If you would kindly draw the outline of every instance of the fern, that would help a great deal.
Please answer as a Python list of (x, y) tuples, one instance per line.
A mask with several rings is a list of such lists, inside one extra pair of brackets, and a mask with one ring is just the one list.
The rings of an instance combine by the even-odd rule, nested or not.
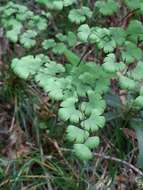
[(36, 40), (34, 39), (37, 35), (37, 33), (36, 32), (32, 30), (29, 30), (27, 31), (20, 36), (20, 41), (23, 46), (28, 49), (32, 47), (36, 44)]
[(26, 56), (20, 59), (17, 58), (13, 59), (12, 64), (11, 66), (15, 73), (19, 75), (21, 78), (26, 79), (31, 75), (35, 74), (36, 72), (37, 71), (38, 71), (42, 63), (40, 58), (36, 57), (35, 58), (31, 55), (28, 56)]
[[(49, 96), (52, 100), (61, 101), (59, 112), (59, 118), (64, 121), (68, 121), (72, 124), (76, 124), (80, 123), (80, 128), (75, 126), (71, 125), (67, 128), (67, 137), (70, 141), (74, 141), (76, 143), (85, 143), (88, 145), (89, 149), (94, 147), (97, 143), (97, 139), (92, 138), (88, 140), (88, 137), (95, 131), (104, 126), (105, 122), (105, 118), (100, 115), (104, 112), (105, 106), (105, 102), (102, 98), (101, 92), (98, 94), (90, 89), (95, 88), (96, 82), (101, 75), (103, 70), (101, 66), (98, 66), (94, 63), (87, 63), (79, 65), (79, 66), (74, 63), (70, 69), (70, 70), (66, 71), (65, 67), (51, 60), (43, 55), (37, 55), (36, 57), (30, 56), (23, 57), (22, 59), (14, 59), (12, 63), (12, 68), (21, 78), (26, 79), (33, 76), (38, 84), (47, 92)], [(82, 96), (88, 98), (88, 101), (83, 101), (80, 103)], [(71, 57), (70, 51), (66, 55)], [(26, 69), (20, 71), (21, 66)], [(90, 76), (88, 80), (87, 74)], [(76, 150), (77, 150), (77, 146), (74, 146)], [(99, 74), (95, 75), (95, 72)], [(88, 150), (87, 146), (85, 149)]]
[(69, 14), (68, 17), (71, 22), (78, 24), (85, 22), (88, 17), (89, 19), (92, 15), (92, 14), (91, 10), (87, 7), (83, 7), (80, 9), (72, 9)]
[(136, 88), (137, 84), (135, 81), (125, 76), (120, 76), (119, 79), (120, 86), (124, 89), (133, 90)]
[(75, 144), (74, 147), (74, 151), (75, 153), (78, 157), (79, 158), (84, 161), (87, 160), (91, 159), (92, 158), (92, 154), (90, 150), (86, 145), (82, 144)]
[(97, 8), (99, 8), (100, 13), (102, 13), (104, 15), (111, 15), (116, 12), (117, 12), (117, 11), (119, 7), (118, 3), (114, 0), (107, 0), (107, 2), (105, 1), (97, 1), (95, 4)]
[(143, 108), (143, 96), (141, 95), (137, 97), (134, 101), (134, 105), (138, 107), (139, 108)]
[(90, 115), (95, 108), (101, 115), (104, 111), (106, 106), (105, 102), (102, 98), (101, 95), (97, 94), (95, 94), (97, 93), (93, 91), (89, 91), (87, 92), (88, 96), (88, 102), (83, 102), (81, 106), (81, 110), (85, 112), (86, 115)]
[[(104, 127), (106, 123), (104, 113), (108, 111), (105, 96), (108, 92), (113, 90), (111, 81), (115, 81), (119, 90), (124, 90), (127, 94), (125, 105), (129, 105), (138, 112), (143, 108), (143, 91), (142, 86), (143, 76), (142, 72), (143, 68), (143, 55), (142, 51), (143, 35), (143, 25), (140, 19), (143, 8), (143, 4), (142, 0), (126, 0), (122, 2), (111, 0), (96, 1), (95, 6), (95, 10), (91, 10), (88, 6), (88, 3), (83, 3), (80, 7), (77, 1), (61, 0), (36, 0), (40, 5), (44, 5), (46, 10), (55, 10), (50, 12), (44, 11), (38, 14), (36, 14), (24, 6), (10, 3), (0, 8), (0, 12), (2, 16), (1, 20), (1, 24), (6, 31), (5, 35), (11, 42), (21, 44), (25, 49), (34, 48), (39, 50), (44, 54), (33, 53), (35, 56), (27, 54), (24, 57), (12, 59), (11, 69), (21, 78), (25, 80), (32, 80), (45, 91), (53, 103), (58, 102), (59, 108), (57, 111), (59, 120), (63, 121), (67, 126), (66, 132), (68, 140), (73, 143), (73, 148), (76, 155), (82, 160), (87, 160), (92, 158), (92, 149), (95, 149), (99, 144), (100, 140), (97, 134), (97, 130)], [(115, 14), (118, 18), (118, 13), (122, 12), (121, 6), (124, 6), (124, 10), (128, 11), (130, 9), (136, 17), (128, 20), (127, 16), (123, 14), (123, 19), (119, 18), (117, 22), (113, 22), (115, 19)], [(55, 28), (55, 22), (52, 26), (52, 33), (47, 26), (47, 21), (53, 22), (55, 14), (58, 21)], [(67, 22), (64, 30), (61, 21)], [(94, 17), (96, 10), (98, 14), (95, 22)], [(101, 17), (103, 18), (102, 23), (97, 20)], [(88, 60), (92, 58), (92, 62)], [(84, 52), (83, 45), (86, 51)], [(49, 32), (43, 32), (44, 30)]]
[(105, 123), (105, 118), (99, 114), (100, 113), (96, 110), (93, 110), (89, 118), (83, 121), (82, 120), (81, 126), (88, 131), (94, 132), (98, 130), (98, 129), (103, 127)]
[(132, 79), (140, 81), (143, 80), (143, 76), (142, 72), (143, 68), (143, 62), (139, 61), (138, 63), (137, 61), (136, 67), (130, 71), (127, 72), (129, 73), (127, 73), (129, 77), (133, 78)]
[[(73, 141), (77, 143), (83, 143), (89, 136), (89, 135), (88, 131), (84, 130), (72, 125), (70, 125), (69, 127), (68, 125), (67, 132), (67, 137), (69, 141)], [(88, 145), (88, 142), (87, 143)]]
[(30, 48), (34, 46), (35, 46), (36, 42), (35, 37), (47, 28), (47, 22), (43, 15), (40, 16), (35, 14), (31, 11), (25, 6), (13, 3), (14, 2), (9, 2), (8, 4), (2, 7), (1, 6), (0, 13), (2, 16), (1, 21), (2, 25), (6, 31), (6, 35), (9, 40), (14, 43), (18, 42), (18, 39), (22, 45), (26, 48)]
[(90, 149), (92, 149), (97, 148), (98, 144), (99, 146), (100, 140), (98, 136), (92, 136), (94, 137), (90, 137), (86, 140), (85, 145)]
[(71, 122), (78, 123), (83, 117), (81, 112), (75, 108), (75, 103), (77, 102), (76, 98), (68, 98), (68, 99), (62, 102), (61, 104), (61, 108), (59, 110), (59, 114), (60, 118), (64, 120), (65, 121), (70, 120)]

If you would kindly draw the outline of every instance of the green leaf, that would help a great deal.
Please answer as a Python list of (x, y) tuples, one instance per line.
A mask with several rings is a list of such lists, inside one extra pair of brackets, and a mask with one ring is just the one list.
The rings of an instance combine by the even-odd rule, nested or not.
[(69, 141), (75, 141), (77, 143), (82, 143), (89, 137), (89, 133), (86, 131), (75, 126), (71, 125), (69, 127), (68, 125), (67, 132), (67, 137)]
[(143, 106), (143, 95), (141, 95), (137, 97), (134, 101), (135, 106), (140, 107), (138, 108), (142, 108)]
[(78, 38), (83, 42), (87, 42), (88, 40), (89, 34), (90, 36), (90, 29), (88, 25), (86, 24), (81, 25), (78, 29)]
[(77, 0), (63, 0), (63, 3), (65, 7), (69, 6), (77, 2), (75, 1)]
[(99, 145), (100, 141), (99, 137), (97, 136), (92, 136), (94, 137), (90, 137), (86, 140), (85, 144), (89, 149), (93, 149), (97, 147)]
[(97, 1), (95, 4), (95, 6), (99, 8), (100, 13), (101, 13), (106, 16), (107, 15), (111, 15), (116, 12), (117, 12), (117, 11), (119, 7), (118, 3), (116, 1), (112, 0), (108, 0), (106, 1)]
[(77, 38), (75, 34), (76, 33), (71, 32), (70, 30), (67, 35), (67, 42), (69, 46), (70, 47), (71, 47), (75, 46), (77, 42)]
[(47, 5), (48, 8), (58, 10), (62, 10), (64, 6), (66, 7), (70, 6), (75, 3), (76, 3), (76, 0), (36, 0), (37, 2)]
[(105, 53), (112, 52), (113, 52), (114, 48), (115, 50), (116, 44), (111, 35), (111, 33), (109, 29), (105, 28), (101, 28), (97, 27), (97, 29), (96, 27), (94, 31), (93, 29), (89, 37), (90, 42), (95, 43), (97, 43), (99, 49), (103, 49)]
[(102, 128), (105, 124), (105, 118), (102, 116), (100, 116), (98, 111), (94, 110), (93, 110), (90, 117), (87, 119), (81, 122), (81, 126), (88, 131), (92, 131), (92, 132), (96, 131), (100, 128)]
[(58, 43), (53, 47), (52, 52), (55, 54), (63, 54), (66, 48), (66, 47), (64, 43)]
[(69, 14), (68, 17), (71, 22), (78, 24), (83, 23), (86, 19), (86, 18), (82, 13), (80, 9), (72, 9)]
[(37, 33), (36, 32), (32, 30), (29, 30), (25, 32), (20, 36), (20, 43), (23, 44), (24, 47), (29, 49), (29, 48), (33, 47), (36, 43), (36, 40), (34, 39), (37, 35)]
[(18, 37), (21, 32), (22, 27), (21, 23), (17, 22), (14, 22), (16, 23), (12, 23), (14, 24), (11, 30), (9, 30), (6, 32), (6, 36), (11, 42), (16, 43), (18, 41)]
[(51, 61), (51, 60), (43, 66), (45, 66), (45, 67), (44, 71), (48, 74), (54, 76), (57, 74), (62, 73), (66, 72), (65, 71), (65, 69), (63, 65), (59, 64), (54, 61)]
[(125, 30), (121, 27), (111, 27), (110, 30), (112, 37), (116, 44), (120, 46), (125, 42), (126, 36), (127, 34)]
[(103, 68), (108, 72), (114, 73), (115, 71), (116, 73), (116, 59), (115, 54), (111, 53), (112, 54), (108, 54), (106, 58), (104, 60)]
[(97, 94), (93, 91), (89, 91), (87, 92), (88, 96), (88, 102), (83, 102), (81, 106), (81, 110), (85, 112), (87, 116), (88, 115), (91, 114), (93, 110), (97, 109), (95, 110), (99, 111), (97, 112), (101, 114), (103, 113), (106, 106), (105, 102), (100, 95)]
[(46, 91), (44, 92), (48, 92), (49, 97), (54, 100), (62, 100), (64, 97), (65, 91), (69, 89), (71, 86), (71, 81), (70, 77), (67, 77), (63, 78), (64, 72), (65, 74), (65, 69), (62, 64), (57, 64), (56, 62), (52, 61), (48, 58), (47, 59), (42, 56), (41, 55), (41, 59), (45, 62), (47, 62), (43, 65), (44, 66), (40, 68), (35, 77), (35, 80), (39, 85), (41, 87)]
[[(61, 10), (62, 10), (64, 5), (62, 1), (54, 0), (53, 2), (53, 6), (51, 6), (52, 9)], [(50, 6), (49, 5), (49, 7), (50, 7)]]
[(111, 53), (109, 54), (105, 57), (103, 67), (105, 70), (106, 71), (110, 73), (114, 73), (120, 70), (123, 70), (125, 67), (124, 63), (120, 62), (121, 63), (116, 63), (116, 58), (115, 54)]
[(69, 98), (67, 99), (61, 103), (61, 106), (60, 104), (61, 108), (59, 110), (59, 117), (63, 120), (65, 121), (70, 120), (71, 122), (78, 123), (83, 117), (82, 113), (79, 110), (75, 108), (75, 104), (77, 101), (77, 99), (75, 98)]
[(44, 40), (42, 44), (43, 48), (47, 50), (48, 49), (55, 47), (56, 44), (54, 39), (47, 39), (49, 40)]
[(77, 42), (77, 38), (75, 34), (73, 32), (69, 31), (68, 31), (67, 35), (63, 35), (62, 33), (58, 33), (56, 36), (57, 39), (62, 42), (66, 43), (71, 47), (73, 47)]
[[(66, 80), (65, 82), (64, 78), (56, 79), (58, 78), (50, 78), (46, 80), (42, 87), (44, 88), (45, 92), (48, 92), (48, 95), (51, 99), (56, 100), (58, 101), (63, 99), (64, 94), (63, 90), (64, 91), (66, 84)], [(40, 85), (40, 82), (39, 83)]]
[(79, 57), (74, 53), (70, 50), (66, 48), (64, 50), (64, 54), (66, 58), (69, 62), (70, 63), (74, 65), (78, 65), (80, 61), (80, 57)]
[(86, 145), (82, 144), (75, 144), (74, 146), (74, 150), (75, 154), (79, 159), (84, 161), (92, 159), (92, 154), (90, 150)]
[(67, 36), (62, 34), (63, 33), (58, 33), (57, 35), (56, 33), (56, 38), (61, 42), (66, 42), (67, 38)]
[(135, 65), (137, 66), (133, 69), (129, 71), (128, 72), (128, 76), (134, 79), (135, 80), (140, 80), (138, 81), (143, 80), (143, 62), (141, 61), (140, 61)]
[(129, 40), (130, 38), (133, 42), (137, 43), (139, 39), (140, 40), (143, 40), (143, 26), (141, 22), (137, 20), (131, 20), (128, 26), (127, 30), (126, 34), (127, 33)]
[(68, 17), (71, 22), (78, 24), (82, 23), (87, 20), (86, 19), (86, 18), (90, 18), (92, 15), (92, 14), (91, 10), (87, 7), (82, 6), (84, 7), (80, 8), (81, 9), (74, 9), (70, 10)]
[(20, 31), (10, 30), (6, 32), (6, 36), (11, 42), (16, 43), (18, 40), (18, 36), (20, 33)]
[(108, 92), (110, 85), (110, 78), (106, 77), (106, 75), (104, 76), (100, 76), (102, 77), (98, 79), (96, 83), (95, 89), (96, 93), (101, 94)]
[(39, 3), (45, 4), (49, 9), (59, 10), (62, 10), (64, 5), (63, 2), (64, 1), (58, 0), (35, 0)]
[[(48, 92), (49, 97), (54, 100), (62, 100), (64, 95), (64, 92), (63, 92), (67, 85), (68, 81), (64, 78), (60, 78), (61, 75), (65, 72), (65, 68), (60, 64), (58, 64), (55, 62), (50, 60), (46, 60), (46, 64), (44, 64), (43, 68), (42, 66), (35, 77), (35, 81), (46, 91), (44, 92)], [(59, 78), (55, 77), (58, 75)]]
[(93, 84), (94, 85), (95, 84), (95, 80), (96, 80), (94, 76), (90, 73), (88, 72), (84, 72), (83, 74), (79, 75), (79, 78), (82, 83), (92, 85)]
[(28, 23), (29, 28), (32, 30), (38, 31), (42, 31), (46, 29), (47, 27), (47, 21), (44, 17), (43, 19), (42, 16), (36, 15), (31, 18), (33, 19), (30, 19), (30, 21)]
[[(56, 75), (60, 76), (60, 74), (65, 72), (65, 67), (64, 69), (63, 65), (59, 64), (54, 61), (51, 61), (50, 59), (46, 59), (42, 61), (46, 62), (43, 67), (42, 66), (38, 73), (38, 75), (41, 74), (43, 74), (43, 77), (45, 74), (48, 79), (50, 77), (53, 76), (55, 77)], [(41, 58), (42, 59), (44, 59), (43, 55)]]
[(136, 0), (125, 0), (126, 5), (130, 8), (128, 9), (134, 10), (140, 8), (140, 5), (141, 1), (139, 0), (134, 1)]
[(125, 50), (122, 51), (122, 56), (123, 60), (127, 62), (127, 63), (131, 63), (137, 60), (140, 60), (142, 56), (142, 52), (141, 49), (136, 46), (137, 45), (131, 42), (127, 41), (125, 43)]
[(124, 89), (133, 90), (137, 89), (136, 88), (136, 82), (133, 80), (125, 76), (120, 76), (119, 79), (120, 86)]
[(28, 56), (23, 57), (20, 59), (16, 58), (12, 60), (11, 68), (13, 69), (13, 70), (20, 78), (25, 79), (26, 79), (31, 75), (35, 74), (40, 68), (43, 63), (44, 62), (40, 61), (42, 60), (37, 57), (34, 58), (32, 55), (28, 55)]

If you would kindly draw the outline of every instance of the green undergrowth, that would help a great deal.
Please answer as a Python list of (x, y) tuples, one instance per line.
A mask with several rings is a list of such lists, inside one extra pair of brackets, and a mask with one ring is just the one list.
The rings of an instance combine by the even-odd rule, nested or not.
[[(9, 112), (10, 117), (14, 117), (17, 125), (24, 131), (28, 142), (33, 143), (34, 142), (39, 151), (40, 159), (44, 159), (49, 150), (52, 157), (54, 148), (61, 157), (63, 164), (59, 163), (57, 157), (48, 161), (53, 169), (50, 173), (51, 178), (45, 180), (48, 170), (41, 167), (41, 163), (46, 161), (32, 159), (33, 155), (30, 154), (28, 171), (23, 171), (23, 167), (18, 162), (20, 173), (14, 173), (10, 179), (14, 188), (21, 188), (20, 180), (25, 181), (21, 176), (38, 175), (39, 178), (45, 171), (43, 179), (42, 176), (35, 184), (35, 179), (32, 179), (32, 187), (27, 188), (43, 189), (47, 187), (47, 184), (58, 185), (60, 189), (81, 189), (86, 183), (87, 189), (91, 189), (92, 183), (85, 179), (86, 168), (89, 163), (88, 174), (89, 169), (96, 159), (94, 153), (99, 151), (114, 155), (124, 160), (130, 160), (131, 155), (131, 163), (136, 163), (138, 167), (142, 169), (143, 165), (142, 143), (143, 103), (143, 55), (142, 51), (143, 47), (143, 17), (142, 13), (143, 9), (143, 1), (139, 0), (135, 1), (131, 0), (119, 1), (111, 0), (91, 1), (59, 0), (46, 0), (24, 1), (14, 1), (1, 2), (0, 11), (0, 39), (2, 39), (2, 45), (0, 45), (0, 66), (3, 70), (0, 74), (1, 85), (0, 88), (2, 95), (0, 99), (0, 105), (6, 102), (12, 106)], [(111, 163), (109, 166), (109, 176), (118, 175), (118, 165)], [(67, 171), (62, 169), (68, 162), (72, 162)], [(67, 150), (71, 156), (69, 158), (66, 152), (60, 153), (61, 149)], [(97, 168), (97, 172), (102, 173), (104, 169), (99, 167), (100, 171)], [(71, 173), (69, 178), (68, 171), (75, 166)], [(76, 165), (82, 174), (77, 174)], [(50, 141), (53, 147), (46, 147)], [(42, 187), (36, 187), (39, 183)], [(33, 170), (32, 164), (36, 165)], [(37, 171), (42, 173), (37, 175)], [(15, 164), (15, 160), (11, 165)]]

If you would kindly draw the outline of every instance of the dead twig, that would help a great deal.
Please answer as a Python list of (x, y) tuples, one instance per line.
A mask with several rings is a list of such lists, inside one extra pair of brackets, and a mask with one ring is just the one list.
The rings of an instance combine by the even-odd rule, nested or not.
[(72, 166), (70, 164), (65, 158), (62, 152), (63, 150), (66, 151), (67, 151), (71, 152), (70, 148), (69, 150), (67, 149), (65, 149), (60, 148), (56, 140), (52, 140), (51, 138), (48, 138), (49, 142), (53, 144), (56, 150), (67, 166), (72, 172), (75, 178), (76, 176), (77, 180), (79, 177)]
[(137, 168), (133, 165), (124, 160), (122, 160), (118, 158), (109, 156), (99, 153), (94, 153), (94, 156), (107, 160), (114, 161), (124, 165), (131, 169), (135, 172), (139, 174), (139, 175), (143, 177), (143, 172), (139, 169)]
[(119, 21), (119, 25), (120, 25), (123, 26), (121, 25), (125, 26), (126, 26), (126, 25), (131, 17), (140, 9), (138, 8), (136, 9), (135, 9), (129, 12)]

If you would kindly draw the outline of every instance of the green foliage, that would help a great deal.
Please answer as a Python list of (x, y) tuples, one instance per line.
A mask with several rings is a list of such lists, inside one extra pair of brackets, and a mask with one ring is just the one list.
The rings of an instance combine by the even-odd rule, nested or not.
[(73, 141), (77, 143), (82, 143), (89, 137), (89, 133), (86, 131), (82, 129), (79, 129), (79, 128), (72, 125), (70, 125), (69, 127), (68, 125), (67, 132), (67, 136), (68, 140)]
[(27, 56), (23, 57), (20, 59), (17, 58), (13, 59), (12, 64), (11, 66), (15, 73), (17, 73), (21, 78), (26, 79), (31, 75), (35, 74), (35, 72), (39, 70), (41, 65), (42, 64), (41, 59), (38, 58), (38, 56), (34, 58), (32, 55)]
[[(64, 49), (64, 54), (69, 63), (74, 65), (78, 65), (80, 62), (80, 58), (74, 53), (68, 49)], [(82, 62), (82, 61), (81, 60), (81, 62)]]
[(105, 118), (99, 114), (97, 110), (93, 110), (89, 118), (84, 121), (83, 120), (81, 124), (82, 126), (82, 127), (88, 131), (92, 131), (92, 132), (96, 131), (100, 128), (102, 128), (105, 124)]
[(143, 26), (141, 22), (137, 20), (131, 20), (127, 29), (127, 34), (132, 41), (136, 43), (138, 39), (139, 40), (142, 41), (143, 39), (143, 33), (142, 35), (143, 30)]
[(104, 100), (103, 100), (101, 95), (97, 94), (95, 94), (97, 93), (93, 91), (89, 91), (87, 92), (88, 96), (88, 102), (83, 102), (81, 106), (82, 111), (86, 112), (85, 113), (85, 114), (90, 115), (94, 109), (98, 111), (98, 113), (102, 114), (104, 112), (106, 105)]
[(106, 16), (107, 15), (111, 15), (116, 12), (117, 12), (118, 8), (119, 7), (117, 2), (114, 0), (109, 0), (105, 1), (97, 1), (95, 4), (95, 6), (99, 8), (99, 10), (102, 14)]
[(75, 98), (69, 98), (67, 99), (61, 103), (61, 108), (59, 110), (59, 114), (60, 118), (64, 120), (65, 121), (67, 121), (69, 119), (71, 122), (78, 123), (83, 117), (81, 112), (75, 108), (75, 104), (77, 101), (77, 99)]
[(44, 40), (42, 44), (43, 48), (47, 50), (48, 49), (52, 48), (56, 46), (55, 40), (53, 39), (47, 39), (49, 40)]
[(29, 49), (29, 48), (33, 47), (36, 43), (37, 42), (33, 39), (37, 36), (37, 33), (35, 31), (29, 30), (27, 31), (20, 36), (20, 42), (24, 47)]
[(120, 86), (124, 89), (133, 90), (135, 89), (137, 84), (136, 83), (135, 81), (125, 76), (120, 76), (119, 79)]
[(80, 9), (72, 9), (69, 14), (68, 17), (71, 22), (78, 24), (82, 23), (86, 21), (86, 18), (91, 18), (92, 14), (91, 10), (87, 7), (83, 7)]
[(127, 34), (124, 28), (120, 27), (111, 27), (110, 30), (112, 37), (116, 44), (119, 46), (123, 45), (125, 41)]
[(74, 147), (75, 154), (79, 157), (78, 158), (84, 161), (88, 160), (92, 158), (92, 154), (90, 150), (86, 145), (82, 144), (75, 144)]
[(139, 61), (139, 63), (138, 61), (135, 68), (128, 72), (128, 76), (134, 79), (135, 80), (140, 80), (138, 81), (143, 80), (142, 70), (143, 68), (143, 62)]
[[(97, 131), (106, 125), (105, 114), (109, 114), (108, 104), (106, 104), (106, 94), (113, 91), (118, 93), (122, 90), (126, 91), (127, 97), (123, 106), (130, 105), (138, 112), (139, 116), (143, 105), (143, 94), (142, 86), (143, 76), (142, 72), (143, 68), (143, 56), (142, 52), (143, 40), (143, 33), (142, 16), (143, 4), (142, 0), (132, 1), (120, 1), (108, 0), (96, 1), (94, 8), (88, 6), (88, 2), (84, 1), (80, 3), (74, 0), (37, 0), (37, 5), (44, 10), (36, 12), (25, 6), (12, 3), (2, 6), (0, 10), (1, 17), (0, 22), (5, 31), (5, 35), (12, 43), (23, 47), (25, 51), (24, 57), (18, 58), (13, 58), (11, 67), (15, 74), (25, 80), (31, 80), (44, 90), (44, 91), (58, 108), (55, 113), (58, 113), (58, 120), (62, 121), (64, 125), (67, 125), (67, 138), (73, 145), (75, 154), (82, 160), (87, 160), (92, 158), (92, 154), (91, 150), (96, 148), (99, 143), (99, 139)], [(30, 48), (33, 48), (30, 53), (28, 52)], [(113, 83), (113, 81), (116, 85), (116, 90)]]
[(138, 9), (142, 9), (143, 4), (142, 0), (136, 0), (138, 1), (130, 0), (125, 0), (126, 5), (132, 10)]
[(105, 53), (113, 52), (114, 48), (115, 50), (116, 44), (113, 38), (112, 38), (110, 30), (106, 28), (102, 28), (96, 27), (98, 28), (92, 29), (92, 31), (89, 38), (90, 42), (95, 43), (97, 44), (99, 49), (103, 49)]
[(2, 7), (1, 6), (0, 13), (2, 16), (0, 21), (2, 25), (6, 31), (6, 35), (9, 40), (14, 43), (18, 42), (18, 39), (22, 45), (26, 48), (30, 48), (34, 46), (36, 43), (35, 37), (47, 28), (47, 22), (45, 18), (41, 15), (41, 16), (35, 14), (25, 6), (13, 3), (14, 2), (9, 2), (8, 4)]
[(125, 68), (125, 64), (123, 62), (117, 63), (116, 62), (116, 58), (115, 54), (111, 53), (106, 56), (108, 57), (105, 57), (103, 67), (106, 71), (110, 73), (114, 73), (120, 70), (123, 70)]
[(126, 49), (122, 51), (122, 59), (128, 63), (130, 63), (128, 64), (135, 62), (133, 61), (140, 60), (142, 57), (142, 53), (141, 49), (136, 46), (137, 45), (131, 42), (127, 41), (125, 42), (125, 46), (123, 47)]
[(99, 137), (97, 136), (93, 136), (95, 137), (90, 137), (86, 140), (85, 144), (89, 149), (93, 149), (97, 147), (99, 145), (100, 141)]
[(143, 106), (143, 96), (141, 95), (139, 96), (135, 99), (134, 103), (137, 107), (142, 108)]
[(58, 10), (62, 10), (64, 6), (65, 7), (69, 6), (76, 2), (75, 0), (35, 0), (39, 3), (44, 4), (50, 9)]
[(50, 0), (37, 0), (37, 2), (44, 4), (49, 8), (51, 9), (62, 10), (63, 8), (63, 2), (58, 0), (52, 0), (54, 1)]
[(90, 35), (90, 29), (88, 25), (86, 24), (81, 25), (78, 29), (78, 38), (81, 40), (79, 41), (86, 42), (87, 42)]
[[(79, 65), (79, 66), (74, 62), (71, 68), (66, 71), (66, 68), (60, 64), (50, 60), (48, 57), (44, 57), (44, 55), (38, 55), (34, 58), (33, 56), (27, 56), (20, 59), (14, 59), (12, 63), (12, 68), (20, 77), (24, 79), (28, 79), (28, 77), (33, 76), (38, 84), (47, 92), (49, 96), (52, 100), (61, 101), (59, 112), (59, 118), (64, 121), (68, 121), (76, 124), (81, 123), (81, 129), (76, 126), (70, 125), (67, 130), (67, 137), (70, 141), (74, 141), (77, 143), (83, 143), (88, 139), (89, 135), (96, 131), (100, 128), (104, 126), (105, 122), (105, 118), (100, 115), (104, 112), (105, 106), (105, 102), (102, 98), (102, 93), (99, 91), (96, 95), (96, 91), (92, 91), (91, 88), (96, 88), (96, 82), (104, 72), (102, 67), (98, 66), (94, 63), (87, 63)], [(70, 61), (72, 55), (77, 56), (67, 50), (66, 55)], [(79, 104), (79, 100), (83, 97), (88, 98), (88, 101), (84, 101)], [(89, 145), (89, 148), (94, 145), (95, 142), (90, 141), (93, 145)], [(19, 69), (22, 65), (22, 69), (20, 71)], [(95, 72), (99, 74), (95, 76)], [(69, 59), (68, 55), (71, 57)]]

